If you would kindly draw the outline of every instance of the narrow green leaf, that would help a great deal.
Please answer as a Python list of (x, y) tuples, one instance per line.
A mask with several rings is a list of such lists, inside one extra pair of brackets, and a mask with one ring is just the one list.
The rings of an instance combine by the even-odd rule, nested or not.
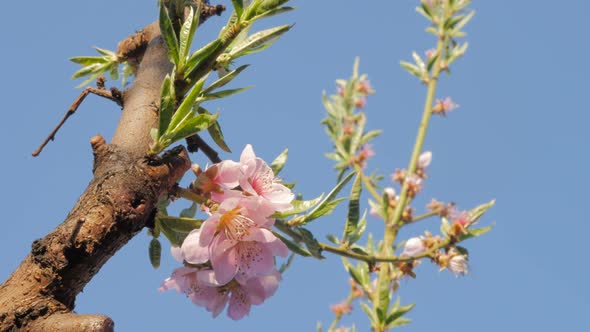
[(411, 74), (419, 78), (423, 75), (422, 74), (419, 68), (413, 64), (404, 61), (400, 61), (400, 63), (401, 67), (405, 69)]
[(273, 231), (273, 234), (279, 238), (291, 251), (299, 255), (304, 257), (308, 257), (312, 256), (310, 252), (297, 244), (291, 241), (278, 232)]
[(184, 99), (181, 104), (173, 115), (170, 122), (169, 127), (173, 133), (174, 132), (177, 131), (179, 126), (182, 126), (184, 121), (189, 119), (192, 114), (192, 109), (195, 102), (197, 98), (200, 94), (203, 86), (208, 76), (208, 75), (199, 80), (193, 87), (189, 93)]
[[(194, 35), (198, 26), (200, 14), (195, 15), (194, 9), (190, 5), (190, 12), (182, 26), (180, 30), (180, 38), (179, 61), (179, 71), (182, 71), (185, 63), (186, 63)], [(200, 5), (197, 9), (197, 13), (200, 13)]]
[(366, 209), (363, 215), (358, 223), (356, 230), (354, 233), (352, 233), (349, 239), (349, 243), (352, 244), (356, 243), (364, 233), (366, 229), (367, 222), (366, 215)]
[(293, 10), (297, 8), (294, 7), (284, 6), (285, 7), (281, 7), (270, 10), (256, 16), (251, 19), (252, 21), (256, 21), (265, 18), (285, 13)]
[(117, 55), (113, 52), (109, 50), (103, 49), (98, 47), (94, 47), (94, 49), (98, 51), (99, 53), (108, 58), (110, 58), (109, 60), (113, 61), (112, 60), (117, 58)]
[(238, 68), (232, 71), (220, 78), (205, 89), (203, 90), (203, 94), (207, 94), (211, 92), (216, 89), (224, 86), (230, 82), (240, 73), (250, 65), (243, 65)]
[(107, 70), (108, 66), (108, 63), (95, 63), (88, 66), (82, 68), (73, 74), (71, 78), (74, 79), (80, 78), (88, 75), (95, 74), (100, 74)]
[(393, 322), (401, 317), (415, 307), (415, 304), (412, 304), (404, 306), (398, 308), (391, 313), (387, 318), (386, 323), (388, 325), (392, 324)]
[(110, 69), (109, 70), (109, 76), (111, 80), (115, 81), (119, 79), (119, 74), (118, 67), (115, 62), (115, 64), (111, 65)]
[(468, 230), (468, 234), (464, 234), (460, 237), (460, 241), (463, 241), (471, 238), (478, 237), (488, 232), (492, 229), (494, 225), (490, 225), (485, 227), (480, 228), (470, 229)]
[(392, 322), (391, 324), (387, 325), (387, 329), (391, 329), (409, 324), (411, 321), (412, 320), (402, 317), (400, 317)]
[(183, 122), (181, 126), (171, 134), (170, 139), (174, 142), (193, 135), (198, 133), (203, 130), (208, 128), (218, 118), (218, 114), (211, 115), (207, 114), (200, 114)]
[(378, 325), (379, 322), (377, 316), (376, 316), (374, 311), (370, 308), (368, 304), (364, 302), (361, 302), (360, 304), (362, 309), (366, 314), (369, 318), (371, 322), (371, 325), (374, 326)]
[(271, 164), (271, 168), (276, 177), (277, 174), (278, 175), (283, 168), (287, 160), (288, 156), (288, 149), (285, 149), (281, 154), (275, 158)]
[(302, 240), (305, 244), (311, 255), (316, 258), (320, 259), (324, 259), (326, 258), (321, 255), (321, 248), (319, 244), (319, 243), (311, 232), (304, 228), (300, 227), (296, 229), (300, 234), (302, 236)]
[(477, 221), (485, 212), (495, 204), (495, 199), (487, 203), (480, 205), (473, 209), (469, 211), (469, 215), (472, 223)]
[(196, 69), (196, 67), (199, 63), (203, 62), (216, 52), (217, 52), (222, 45), (222, 42), (218, 39), (217, 39), (202, 47), (193, 53), (186, 62), (185, 67), (185, 71), (184, 69), (185, 76), (192, 71)]
[(329, 215), (333, 212), (340, 202), (341, 202), (347, 199), (345, 197), (341, 198), (335, 199), (329, 202), (319, 205), (319, 208), (314, 209), (314, 211), (310, 213), (302, 220), (302, 224), (305, 224), (310, 222), (320, 217)]
[(290, 30), (292, 26), (290, 25), (284, 25), (260, 31), (251, 35), (231, 49), (230, 54), (231, 58), (234, 59), (239, 57), (243, 55), (254, 53), (263, 49), (271, 45), (275, 41), (283, 34)]
[(162, 35), (166, 43), (168, 50), (168, 57), (171, 63), (175, 64), (177, 67), (179, 64), (179, 54), (178, 47), (179, 43), (167, 10), (165, 7), (164, 2), (160, 2), (159, 24)]
[(448, 235), (451, 230), (451, 227), (449, 222), (447, 218), (443, 217), (441, 219), (441, 223), (440, 230), (441, 234), (446, 235), (444, 236)]
[(373, 130), (364, 134), (361, 139), (360, 143), (362, 144), (366, 144), (378, 136), (382, 133), (382, 130)]
[[(223, 150), (229, 153), (231, 153), (231, 151), (224, 139), (223, 133), (220, 126), (218, 121), (214, 121), (209, 128), (207, 128), (208, 131), (210, 135), (216, 144)], [(201, 114), (207, 114), (212, 115), (209, 111), (202, 107), (198, 107), (198, 113)]]
[(163, 222), (163, 218), (175, 218), (173, 217), (167, 217), (169, 216), (163, 217), (159, 216), (157, 219), (158, 224), (159, 222), (161, 233), (168, 239), (172, 246), (180, 247), (188, 234), (188, 232), (180, 232), (173, 229), (169, 226), (167, 222)]
[(338, 245), (340, 245), (340, 240), (335, 235), (331, 234), (327, 234), (326, 237), (331, 243)]
[(162, 84), (160, 103), (159, 121), (158, 130), (158, 138), (164, 135), (167, 130), (174, 112), (176, 104), (176, 95), (173, 82), (170, 75), (166, 75), (166, 76)]
[(91, 65), (94, 64), (103, 64), (109, 62), (105, 57), (101, 56), (75, 56), (77, 57), (73, 57), (69, 58), (69, 61), (85, 66)]
[(241, 19), (243, 11), (243, 0), (232, 0), (232, 3), (238, 19), (238, 21)]
[(185, 217), (159, 216), (160, 223), (164, 224), (169, 229), (176, 232), (189, 234), (193, 229), (199, 229), (204, 221), (200, 219), (196, 219), (189, 217)]
[(362, 190), (362, 186), (361, 175), (357, 174), (352, 186), (349, 201), (347, 219), (344, 230), (344, 237), (343, 235), (344, 242), (349, 243), (352, 236), (357, 230), (360, 214), (360, 198)]
[(160, 265), (162, 248), (160, 243), (158, 239), (156, 238), (152, 238), (149, 245), (149, 256), (150, 262), (154, 269), (158, 269)]
[(247, 86), (247, 87), (235, 89), (231, 89), (223, 90), (204, 95), (202, 97), (204, 101), (206, 101), (223, 98), (231, 96), (240, 93), (249, 89), (253, 87), (254, 86)]
[(294, 200), (290, 203), (293, 205), (293, 209), (283, 212), (277, 212), (271, 216), (274, 218), (283, 219), (290, 216), (304, 212), (310, 209), (316, 205), (323, 198), (323, 194), (318, 197), (314, 199), (305, 201), (299, 200)]
[[(310, 218), (317, 215), (319, 211), (323, 209), (325, 205), (329, 204), (338, 194), (347, 183), (351, 180), (355, 173), (351, 172), (338, 183), (327, 196), (323, 199), (321, 203), (316, 206), (305, 218), (308, 222), (316, 218)], [(340, 199), (338, 202), (342, 201)]]

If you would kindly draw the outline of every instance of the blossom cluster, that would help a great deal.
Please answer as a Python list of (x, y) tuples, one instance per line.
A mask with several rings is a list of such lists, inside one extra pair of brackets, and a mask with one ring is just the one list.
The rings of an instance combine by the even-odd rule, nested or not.
[(275, 256), (287, 257), (289, 251), (285, 244), (272, 233), (270, 229), (276, 221), (270, 216), (275, 213), (292, 209), (293, 193), (276, 178), (271, 168), (260, 158), (256, 157), (250, 144), (243, 151), (239, 162), (228, 160), (212, 165), (204, 171), (196, 168), (197, 178), (192, 185), (192, 189), (200, 195), (210, 198), (211, 204), (202, 207), (209, 215), (200, 228), (190, 232), (180, 248), (172, 248), (172, 255), (187, 266), (176, 269), (170, 278), (166, 279), (159, 290), (173, 289), (185, 294), (197, 305), (203, 306), (215, 316), (219, 315), (229, 301), (228, 316), (236, 321), (249, 313), (251, 305), (258, 305), (273, 294), (278, 286), (281, 276), (275, 267)]

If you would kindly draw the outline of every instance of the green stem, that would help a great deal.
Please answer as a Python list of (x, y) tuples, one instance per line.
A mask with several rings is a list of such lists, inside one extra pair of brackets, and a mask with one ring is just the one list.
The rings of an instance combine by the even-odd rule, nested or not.
[(336, 247), (320, 242), (318, 243), (321, 250), (329, 252), (336, 254), (340, 256), (346, 257), (366, 262), (370, 264), (374, 264), (378, 262), (383, 262), (394, 263), (407, 262), (423, 258), (428, 257), (432, 254), (438, 250), (447, 246), (452, 242), (448, 239), (433, 247), (429, 250), (419, 255), (406, 257), (390, 256), (374, 256), (361, 254), (344, 249), (345, 248)]
[(411, 221), (407, 222), (406, 223), (406, 224), (410, 224), (421, 220), (426, 219), (430, 217), (438, 215), (440, 213), (437, 211), (431, 211), (433, 212), (424, 213), (424, 214), (413, 217)]
[(199, 204), (210, 205), (211, 201), (210, 200), (191, 191), (190, 190), (178, 187), (174, 192), (177, 197), (181, 197)]
[[(414, 174), (417, 168), (418, 159), (422, 151), (428, 127), (432, 114), (432, 109), (439, 76), (441, 71), (441, 61), (445, 58), (443, 53), (448, 37), (444, 32), (444, 23), (451, 14), (448, 3), (445, 2), (445, 12), (438, 28), (439, 34), (439, 39), (437, 43), (437, 58), (433, 66), (432, 73), (428, 81), (427, 92), (422, 116), (415, 143), (407, 170), (407, 176)], [(398, 225), (401, 221), (402, 214), (409, 200), (408, 193), (408, 182), (404, 181), (401, 191), (399, 200), (391, 219), (386, 221), (386, 226), (381, 254), (382, 256), (386, 256), (390, 254), (398, 231)], [(387, 279), (390, 274), (391, 264), (380, 264), (380, 269), (378, 277), (376, 296), (373, 299), (373, 307), (375, 311), (382, 310), (383, 304), (379, 301), (385, 299), (386, 302), (388, 297), (383, 296), (382, 292), (389, 292)], [(380, 325), (374, 327), (374, 331), (381, 332), (386, 330), (385, 322), (380, 322)]]
[(356, 171), (361, 177), (361, 179), (363, 183), (368, 190), (369, 192), (378, 202), (381, 201), (381, 195), (379, 195), (370, 180), (364, 173), (361, 168), (358, 165), (354, 167)]

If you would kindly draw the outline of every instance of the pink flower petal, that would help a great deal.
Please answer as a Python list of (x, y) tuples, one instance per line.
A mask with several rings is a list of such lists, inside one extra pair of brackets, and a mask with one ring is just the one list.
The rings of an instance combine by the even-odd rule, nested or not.
[(234, 320), (238, 320), (249, 314), (251, 304), (250, 303), (248, 297), (246, 293), (242, 288), (238, 287), (233, 290), (229, 301), (229, 305), (227, 313), (229, 317)]
[(208, 246), (202, 246), (200, 243), (200, 236), (201, 232), (199, 229), (191, 231), (184, 241), (181, 248), (183, 259), (189, 263), (194, 264), (203, 264), (209, 260), (209, 250)]
[(253, 150), (253, 149), (252, 145), (248, 144), (247, 144), (242, 152), (240, 159), (240, 163), (244, 164), (245, 163), (249, 160), (257, 158), (256, 157), (256, 156)]
[(227, 250), (223, 251), (213, 251), (211, 257), (211, 263), (213, 267), (217, 281), (221, 284), (226, 284), (233, 279), (236, 274), (238, 270), (238, 263), (237, 259), (236, 250)]

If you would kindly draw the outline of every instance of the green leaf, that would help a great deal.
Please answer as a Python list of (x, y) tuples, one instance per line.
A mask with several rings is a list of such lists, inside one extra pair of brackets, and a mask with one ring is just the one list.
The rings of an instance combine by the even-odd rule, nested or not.
[(228, 97), (232, 95), (234, 95), (247, 90), (253, 87), (254, 86), (247, 86), (247, 87), (235, 89), (231, 89), (223, 90), (204, 95), (202, 97), (204, 101), (212, 100), (217, 99)]
[(404, 61), (400, 61), (400, 63), (401, 67), (405, 69), (411, 74), (421, 79), (422, 73), (418, 67), (413, 64)]
[[(223, 150), (227, 152), (231, 153), (231, 151), (224, 139), (223, 133), (220, 126), (218, 121), (214, 121), (207, 129), (210, 135), (216, 144)], [(201, 114), (207, 114), (212, 115), (209, 111), (202, 107), (198, 107), (198, 113)]]
[(402, 317), (400, 317), (392, 322), (391, 324), (387, 325), (387, 329), (393, 329), (394, 327), (398, 327), (406, 325), (410, 323), (411, 321), (412, 320)]
[(212, 123), (216, 121), (218, 114), (211, 115), (207, 114), (200, 114), (183, 122), (181, 126), (171, 134), (173, 135), (169, 138), (174, 142), (193, 135), (203, 130), (208, 128)]
[(102, 55), (108, 58), (111, 58), (108, 60), (116, 59), (117, 57), (117, 55), (113, 52), (109, 50), (103, 49), (98, 47), (94, 47), (95, 51), (96, 50)]
[(395, 321), (400, 318), (416, 306), (413, 304), (404, 306), (400, 307), (395, 310), (387, 317), (386, 321), (386, 325), (390, 325), (391, 324)]
[(295, 243), (291, 241), (278, 232), (272, 231), (274, 235), (278, 237), (291, 251), (295, 253), (304, 257), (309, 257), (313, 255), (307, 250)]
[(288, 149), (285, 149), (281, 154), (275, 158), (271, 164), (271, 169), (272, 169), (275, 176), (278, 175), (283, 168), (287, 160), (288, 156)]
[(340, 245), (340, 241), (335, 235), (331, 234), (327, 234), (326, 237), (328, 240), (329, 241), (334, 244), (339, 245)]
[(168, 57), (171, 63), (175, 64), (178, 68), (180, 63), (179, 60), (178, 40), (168, 13), (163, 1), (160, 2), (159, 24), (162, 35), (166, 43), (168, 50)]
[(187, 74), (194, 70), (199, 63), (203, 62), (211, 56), (211, 55), (216, 53), (222, 45), (222, 42), (218, 39), (217, 39), (202, 47), (193, 53), (186, 62), (185, 67), (185, 74)]
[(243, 0), (232, 0), (232, 3), (237, 16), (238, 20), (240, 20), (243, 12)]
[(193, 202), (189, 208), (183, 209), (180, 213), (180, 217), (185, 218), (194, 218), (196, 214), (197, 210), (197, 204)]
[(451, 227), (449, 221), (444, 217), (441, 218), (441, 223), (440, 230), (441, 234), (445, 235), (445, 236), (449, 234), (451, 230)]
[(161, 234), (165, 234), (163, 235), (168, 239), (172, 246), (179, 247), (181, 246), (188, 233), (178, 232), (170, 228), (167, 224), (162, 222), (159, 218), (158, 221), (160, 225)]
[(382, 133), (382, 130), (373, 130), (364, 134), (361, 139), (360, 143), (362, 144), (366, 144), (378, 136)]
[(167, 130), (175, 110), (176, 102), (176, 95), (173, 82), (172, 81), (171, 76), (167, 74), (162, 84), (160, 103), (159, 121), (158, 130), (158, 138), (164, 135)]
[(480, 205), (473, 209), (469, 211), (469, 213), (470, 219), (472, 223), (476, 222), (485, 212), (495, 204), (495, 199), (487, 203)]
[(169, 127), (173, 133), (178, 129), (178, 127), (183, 125), (183, 121), (188, 119), (192, 114), (192, 109), (195, 102), (197, 98), (201, 92), (203, 86), (207, 78), (207, 75), (198, 81), (194, 86), (189, 93), (184, 99), (181, 104), (173, 115), (170, 122)]
[(464, 234), (460, 237), (460, 241), (463, 241), (471, 238), (478, 237), (488, 232), (492, 229), (494, 225), (490, 225), (485, 227), (472, 229), (468, 229), (468, 234)]
[(164, 224), (166, 228), (175, 232), (187, 234), (191, 232), (191, 231), (195, 229), (199, 229), (204, 221), (200, 219), (195, 219), (190, 217), (186, 217), (158, 216), (159, 221), (160, 219), (160, 224)]
[[(340, 181), (332, 190), (322, 201), (322, 202), (315, 207), (305, 218), (306, 222), (308, 222), (318, 217), (327, 213), (321, 213), (325, 210), (325, 206), (334, 202), (333, 200), (347, 183), (350, 181), (355, 173), (351, 172)], [(333, 205), (329, 211), (330, 213), (335, 208), (335, 204), (331, 204)], [(343, 199), (339, 199), (336, 204), (337, 204)]]
[(190, 11), (188, 16), (182, 26), (180, 30), (180, 38), (179, 61), (179, 69), (181, 72), (183, 68), (188, 56), (192, 42), (193, 38), (199, 23), (200, 12), (200, 5), (197, 9), (197, 15), (196, 15), (191, 5), (190, 7)]
[(293, 209), (283, 212), (277, 212), (271, 216), (274, 218), (283, 219), (290, 216), (304, 212), (310, 209), (316, 205), (323, 198), (323, 194), (318, 197), (314, 199), (305, 201), (299, 200), (294, 200), (290, 203), (293, 205)]
[(374, 326), (379, 325), (379, 321), (373, 310), (369, 307), (367, 303), (363, 302), (360, 303), (362, 309), (366, 314), (369, 318), (371, 322), (371, 325)]
[(256, 16), (251, 19), (252, 21), (256, 21), (265, 18), (285, 13), (291, 11), (295, 9), (295, 7), (283, 6), (285, 7), (281, 7), (273, 9), (272, 9)]
[(352, 233), (349, 239), (349, 243), (352, 244), (356, 243), (364, 233), (366, 229), (367, 222), (366, 215), (366, 209), (361, 218), (354, 233)]
[(314, 209), (314, 211), (309, 214), (303, 219), (301, 223), (304, 224), (308, 223), (320, 217), (329, 215), (330, 214), (334, 211), (338, 204), (344, 200), (346, 200), (345, 196), (344, 198), (339, 198), (323, 204), (321, 204), (319, 208)]
[(244, 55), (249, 54), (255, 53), (262, 50), (271, 45), (275, 41), (283, 34), (290, 30), (292, 26), (290, 25), (284, 25), (260, 31), (251, 35), (235, 46), (229, 53), (232, 59), (234, 59)]
[(320, 259), (324, 259), (326, 258), (321, 255), (321, 247), (318, 242), (310, 231), (304, 228), (300, 227), (296, 229), (302, 237), (302, 240), (305, 244), (311, 255), (316, 258)]
[(350, 239), (357, 230), (359, 220), (360, 212), (360, 198), (362, 190), (362, 184), (361, 177), (360, 173), (358, 173), (352, 185), (351, 192), (349, 197), (349, 201), (347, 219), (344, 230), (344, 234), (343, 238), (345, 243), (350, 243)]
[(71, 78), (75, 79), (89, 75), (93, 74), (97, 74), (99, 75), (105, 71), (106, 71), (108, 67), (108, 63), (96, 63), (82, 68), (73, 74)]
[(150, 262), (154, 269), (155, 269), (159, 268), (161, 260), (161, 256), (162, 248), (160, 243), (158, 239), (156, 238), (152, 238), (149, 245), (149, 256)]
[(69, 58), (69, 61), (85, 66), (91, 65), (94, 64), (102, 64), (110, 62), (104, 57), (102, 56), (75, 56), (77, 57), (73, 57)]
[(203, 90), (203, 94), (207, 94), (216, 89), (224, 86), (230, 82), (240, 73), (250, 65), (243, 65), (238, 68), (232, 71), (220, 78), (205, 89)]

